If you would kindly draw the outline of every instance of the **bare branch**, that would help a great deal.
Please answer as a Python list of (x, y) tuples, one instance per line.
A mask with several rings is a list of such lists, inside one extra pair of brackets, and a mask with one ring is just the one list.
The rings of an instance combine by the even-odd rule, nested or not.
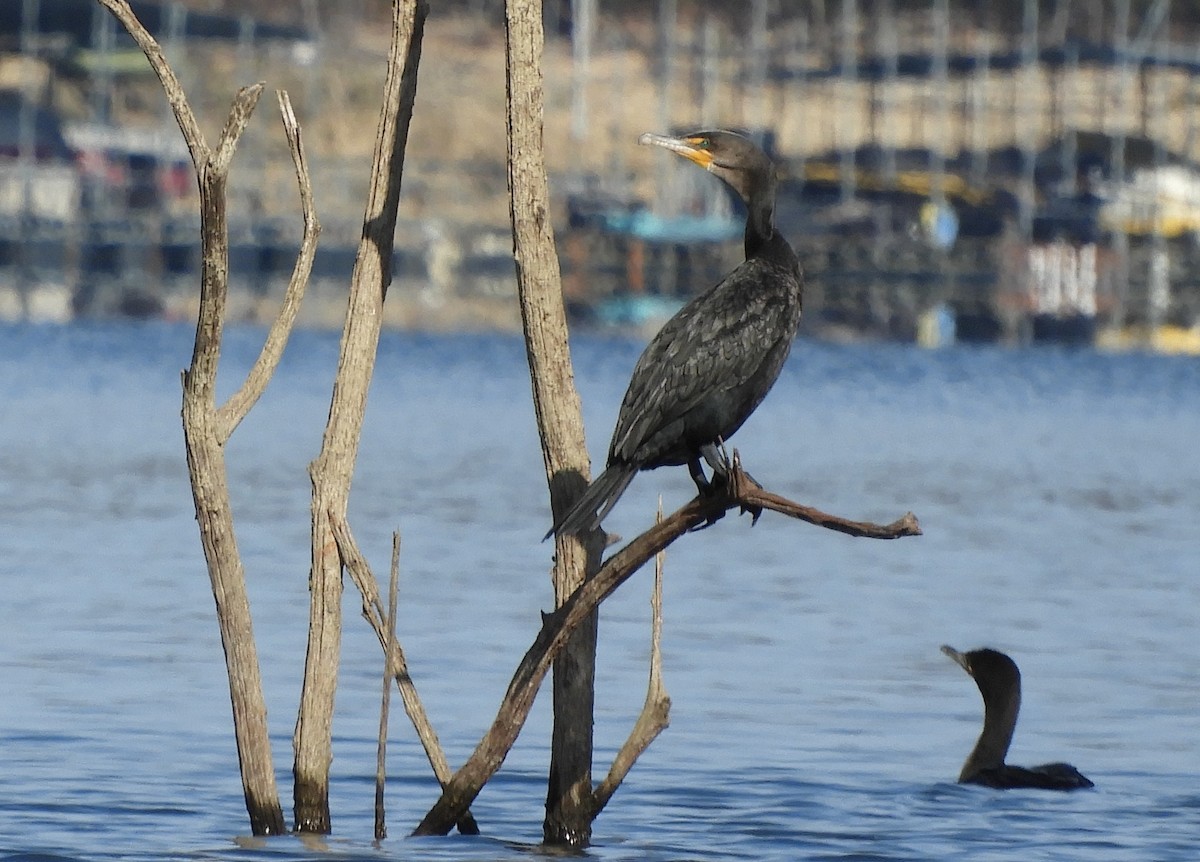
[[(215, 381), (224, 323), (224, 311), (228, 293), (228, 219), (226, 191), (230, 161), (237, 143), (261, 94), (262, 84), (242, 88), (235, 96), (220, 141), (220, 159), (210, 155), (197, 169), (199, 183), (202, 245), (200, 298), (192, 363), (184, 379), (185, 387), (193, 387), (209, 409), (214, 410)], [(223, 445), (228, 437), (219, 436), (226, 431), (214, 416), (213, 432), (217, 434), (219, 443)]]
[[(453, 775), (439, 740), (420, 699), (407, 667), (407, 661), (399, 641), (393, 636), (389, 637), (383, 606), (380, 598), (377, 580), (355, 541), (346, 520), (331, 510), (328, 514), (330, 529), (336, 542), (341, 559), (362, 597), (362, 613), (375, 632), (388, 658), (389, 666), (398, 686), (406, 712), (421, 742), (436, 778), (443, 787)], [(456, 821), (461, 834), (478, 834), (478, 828), (469, 810), (465, 810)]]
[[(655, 555), (655, 578), (651, 601), (652, 613), (652, 628), (649, 682), (644, 706), (628, 738), (617, 754), (607, 776), (595, 790), (593, 796), (593, 818), (602, 811), (639, 757), (668, 725), (671, 700), (662, 682), (661, 634), (662, 630), (662, 591), (665, 550)], [(660, 498), (658, 520), (661, 524), (662, 511)]]
[(733, 454), (734, 468), (731, 475), (734, 487), (730, 493), (734, 503), (744, 511), (753, 512), (755, 521), (763, 508), (831, 530), (862, 538), (891, 539), (922, 535), (916, 515), (909, 511), (891, 524), (881, 525), (870, 522), (851, 520), (827, 513), (813, 507), (803, 505), (776, 494), (767, 491), (747, 476), (741, 467), (737, 451)]
[(241, 88), (237, 93), (218, 142), (217, 147), (213, 153), (207, 168), (223, 175), (228, 172), (237, 145), (247, 126), (264, 88), (265, 84), (260, 82)]
[(219, 409), (217, 419), (219, 432), (223, 440), (228, 438), (261, 396), (273, 376), (287, 344), (304, 297), (316, 252), (321, 227), (317, 218), (310, 175), (301, 137), (301, 130), (286, 91), (278, 90), (277, 94), (284, 128), (296, 173), (303, 220), (303, 233), (300, 248), (280, 310), (268, 333), (260, 353), (240, 389)]
[(120, 22), (142, 50), (160, 81), (190, 152), (194, 166), (199, 174), (211, 155), (202, 133), (186, 98), (181, 84), (166, 60), (160, 45), (142, 25), (125, 0), (99, 0)]
[(332, 730), (340, 648), (343, 565), (330, 529), (330, 511), (345, 516), (383, 319), (383, 304), (392, 276), (392, 258), (406, 144), (415, 98), (423, 29), (428, 12), (428, 0), (393, 0), (391, 38), (362, 233), (355, 260), (328, 419), (319, 454), (309, 469), (313, 487), (309, 633), (301, 698), (293, 744), (295, 755), (293, 769), (296, 804), (296, 826), (299, 831), (324, 834), (330, 832), (329, 775), (332, 758)]
[(183, 376), (184, 395), (182, 413), (186, 453), (199, 530), (214, 597), (230, 689), (232, 711), (244, 793), (252, 829), (255, 835), (281, 834), (286, 830), (277, 790), (249, 602), (233, 524), (224, 458), (222, 428), (214, 407), (215, 384), (228, 283), (226, 199), (225, 193), (228, 169), (238, 139), (250, 117), (262, 87), (244, 89), (235, 99), (221, 142), (221, 158), (215, 161), (200, 131), (181, 86), (157, 44), (124, 0), (100, 0), (137, 42), (159, 78), (191, 154), (199, 185), (202, 253), (201, 295), (192, 363)]
[(604, 600), (647, 561), (685, 533), (714, 523), (735, 507), (756, 515), (765, 507), (831, 529), (873, 539), (920, 535), (920, 526), (911, 512), (887, 526), (839, 518), (762, 491), (742, 470), (735, 451), (729, 483), (714, 488), (711, 495), (697, 497), (609, 557), (593, 578), (588, 579), (553, 613), (544, 615), (541, 631), (516, 670), (494, 722), (467, 761), (445, 787), (442, 795), (415, 830), (415, 835), (446, 834), (460, 812), (470, 805), (479, 791), (500, 766), (521, 729), (548, 668), (572, 632)]
[[(507, 155), (509, 195), (518, 295), (531, 380), (533, 404), (554, 514), (565, 510), (584, 491), (590, 469), (579, 396), (574, 384), (558, 257), (555, 247), (544, 147), (543, 39), (542, 0), (505, 0)], [(594, 681), (597, 623), (593, 618), (579, 627), (554, 671), (552, 740), (543, 835), (546, 843), (583, 847), (590, 839), (591, 818), (587, 805), (592, 786)], [(598, 567), (603, 548), (598, 536), (558, 536), (552, 574), (556, 603), (564, 600)]]
[[(385, 650), (385, 654), (380, 721), (377, 749), (377, 765), (375, 795), (375, 827), (374, 834), (377, 841), (386, 839), (386, 817), (384, 803), (384, 791), (386, 780), (386, 751), (390, 705), (391, 684), (396, 672), (393, 667), (391, 650)], [(390, 574), (388, 611), (386, 625), (386, 630), (389, 643), (395, 642), (395, 632), (397, 609), (400, 536), (398, 531), (393, 533), (393, 543)]]

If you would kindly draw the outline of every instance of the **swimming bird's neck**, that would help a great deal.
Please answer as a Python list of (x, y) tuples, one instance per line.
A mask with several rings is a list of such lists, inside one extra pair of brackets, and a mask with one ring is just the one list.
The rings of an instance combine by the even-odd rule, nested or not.
[(1002, 697), (985, 700), (984, 727), (974, 749), (964, 765), (960, 780), (964, 780), (982, 770), (1003, 765), (1014, 733), (1020, 706), (1020, 692), (1017, 690)]

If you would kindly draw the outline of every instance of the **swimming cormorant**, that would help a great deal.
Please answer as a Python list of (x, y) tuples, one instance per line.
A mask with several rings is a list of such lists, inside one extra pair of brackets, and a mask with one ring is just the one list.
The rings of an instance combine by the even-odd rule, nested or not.
[(772, 387), (789, 353), (801, 315), (802, 276), (796, 254), (774, 225), (775, 166), (759, 146), (740, 134), (722, 130), (700, 130), (677, 138), (645, 133), (638, 142), (667, 148), (713, 173), (738, 194), (746, 206), (745, 261), (713, 287), (690, 301), (664, 325), (640, 356), (622, 402), (604, 470), (546, 535), (571, 534), (597, 528), (639, 470), (685, 464), (702, 494), (711, 488), (701, 465), (701, 457), (712, 467), (714, 481), (728, 476), (723, 443), (738, 430)]
[(1002, 789), (1019, 788), (1033, 788), (1068, 790), (1093, 787), (1094, 783), (1081, 774), (1075, 767), (1065, 763), (1054, 763), (1028, 768), (1007, 765), (1004, 761), (1012, 739), (1020, 707), (1021, 689), (1020, 671), (1014, 661), (1004, 653), (988, 648), (962, 653), (944, 644), (940, 650), (956, 662), (973, 677), (983, 697), (985, 710), (983, 730), (973, 750), (963, 766), (958, 781)]

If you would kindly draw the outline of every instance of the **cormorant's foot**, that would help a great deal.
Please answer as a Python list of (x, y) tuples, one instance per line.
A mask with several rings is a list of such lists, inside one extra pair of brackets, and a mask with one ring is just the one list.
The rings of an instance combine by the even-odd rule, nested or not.
[(705, 522), (696, 525), (688, 529), (688, 532), (697, 532), (712, 526), (724, 517), (725, 513), (723, 510), (708, 516)]
[(719, 477), (727, 477), (731, 474), (733, 467), (733, 462), (726, 449), (723, 441), (718, 440), (716, 444), (710, 444), (700, 447), (700, 454), (709, 465), (713, 472), (714, 481)]
[(727, 497), (732, 496), (733, 489), (732, 474), (714, 474), (711, 482), (712, 496), (722, 495)]
[(700, 495), (707, 498), (711, 498), (724, 495), (728, 490), (728, 477), (719, 475), (714, 475), (711, 480), (707, 481), (703, 488), (698, 488)]
[[(756, 505), (740, 505), (740, 514), (750, 513), (752, 518), (751, 525), (752, 527), (756, 525), (763, 511), (763, 507)], [(757, 481), (755, 484), (758, 485)]]
[(695, 458), (688, 462), (689, 473), (697, 488), (699, 496), (710, 496), (712, 492), (712, 485), (704, 473), (700, 463), (699, 459)]

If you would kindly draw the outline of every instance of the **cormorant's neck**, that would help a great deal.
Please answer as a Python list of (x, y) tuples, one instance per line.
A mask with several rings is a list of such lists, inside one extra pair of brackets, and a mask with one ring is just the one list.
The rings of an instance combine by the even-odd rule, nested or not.
[(773, 182), (766, 182), (766, 188), (759, 189), (746, 200), (747, 212), (747, 219), (744, 238), (745, 254), (748, 259), (764, 251), (775, 236), (774, 216), (775, 196)]
[(1020, 688), (1016, 687), (1011, 690), (992, 697), (985, 696), (985, 713), (983, 730), (971, 754), (964, 765), (960, 777), (960, 781), (966, 780), (981, 771), (1003, 765), (1014, 733), (1020, 706)]

